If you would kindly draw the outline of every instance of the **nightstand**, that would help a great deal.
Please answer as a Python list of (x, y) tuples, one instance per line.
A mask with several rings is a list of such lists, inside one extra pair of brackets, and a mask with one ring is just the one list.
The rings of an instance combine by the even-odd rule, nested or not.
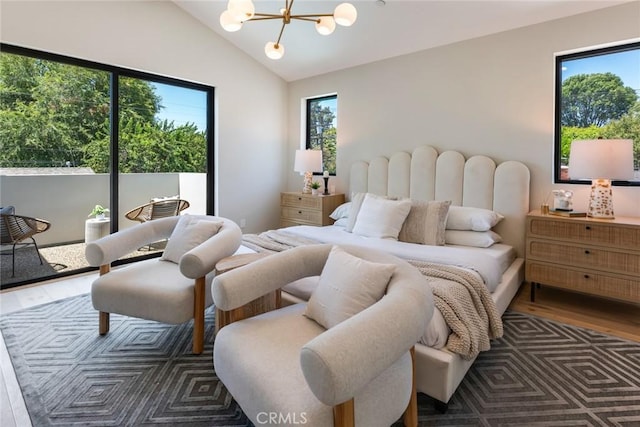
[(611, 220), (602, 220), (583, 217), (573, 218), (542, 214), (536, 210), (527, 216), (526, 257), (525, 280), (531, 283), (531, 301), (535, 300), (535, 288), (540, 284), (577, 292), (634, 303), (640, 303), (640, 218), (621, 217)]
[(297, 192), (283, 192), (281, 195), (281, 217), (280, 226), (284, 227), (300, 225), (313, 225), (318, 226), (331, 225), (335, 222), (329, 216), (338, 206), (345, 202), (345, 198), (344, 194), (319, 195), (314, 195)]

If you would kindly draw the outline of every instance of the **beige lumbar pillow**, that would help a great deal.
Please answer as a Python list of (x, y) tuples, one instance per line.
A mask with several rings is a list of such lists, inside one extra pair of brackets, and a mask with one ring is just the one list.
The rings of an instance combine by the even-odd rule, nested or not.
[(222, 222), (196, 218), (189, 215), (182, 215), (178, 221), (170, 237), (163, 254), (160, 259), (176, 263), (179, 263), (180, 259), (184, 254), (207, 240), (214, 235), (218, 233), (223, 224)]
[(450, 205), (452, 201), (413, 201), (410, 211), (399, 233), (398, 240), (404, 242), (428, 245), (437, 245), (441, 246), (445, 244), (445, 228)]
[(383, 264), (367, 261), (350, 254), (338, 246), (333, 246), (320, 276), (319, 283), (308, 302), (305, 315), (328, 329), (347, 319), (372, 305), (382, 298), (395, 269), (395, 264)]

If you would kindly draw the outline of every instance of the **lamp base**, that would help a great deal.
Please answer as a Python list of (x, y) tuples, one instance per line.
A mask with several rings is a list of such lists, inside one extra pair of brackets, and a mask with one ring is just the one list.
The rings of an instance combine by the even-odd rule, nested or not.
[(615, 219), (614, 215), (612, 193), (611, 181), (607, 179), (592, 179), (591, 192), (586, 216), (601, 219)]
[(310, 194), (312, 193), (312, 189), (311, 187), (313, 176), (312, 172), (311, 172), (306, 171), (304, 175), (304, 186), (302, 192), (304, 194)]

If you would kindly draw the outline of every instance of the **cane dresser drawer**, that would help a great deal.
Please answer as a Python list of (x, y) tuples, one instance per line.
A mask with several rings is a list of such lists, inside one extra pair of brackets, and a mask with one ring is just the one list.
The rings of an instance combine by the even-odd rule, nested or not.
[(540, 283), (551, 286), (593, 295), (627, 301), (640, 303), (640, 282), (630, 277), (621, 276), (601, 273), (596, 270), (584, 269), (576, 269), (560, 266), (556, 266), (548, 264), (541, 264), (534, 261), (527, 264), (527, 273), (529, 277), (534, 278), (536, 283)]
[(313, 225), (318, 226), (331, 225), (335, 221), (328, 216), (341, 204), (345, 202), (344, 194), (320, 195), (305, 194), (297, 192), (294, 193), (284, 192), (281, 195), (281, 211), (280, 226), (285, 227), (299, 225)]
[(589, 218), (566, 218), (532, 212), (527, 218), (526, 259), (525, 279), (532, 284), (531, 299), (535, 298), (535, 285), (546, 285), (598, 296), (636, 303), (640, 303), (640, 219), (619, 217), (613, 220), (601, 220)]

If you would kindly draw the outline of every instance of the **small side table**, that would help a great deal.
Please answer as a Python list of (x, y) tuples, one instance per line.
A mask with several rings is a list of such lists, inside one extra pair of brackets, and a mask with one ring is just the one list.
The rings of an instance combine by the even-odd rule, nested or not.
[[(281, 294), (279, 289), (260, 297), (242, 306), (232, 310), (226, 311), (221, 310), (216, 307), (215, 322), (215, 332), (217, 333), (219, 329), (235, 321), (240, 320), (270, 311), (281, 307)], [(270, 255), (270, 253), (262, 252), (258, 253), (253, 253), (234, 255), (224, 258), (217, 263), (215, 269), (216, 275), (223, 274), (234, 269), (241, 267)]]
[(101, 219), (101, 220), (93, 218), (86, 220), (85, 225), (85, 243), (89, 243), (99, 239), (106, 236), (110, 233), (110, 218)]

